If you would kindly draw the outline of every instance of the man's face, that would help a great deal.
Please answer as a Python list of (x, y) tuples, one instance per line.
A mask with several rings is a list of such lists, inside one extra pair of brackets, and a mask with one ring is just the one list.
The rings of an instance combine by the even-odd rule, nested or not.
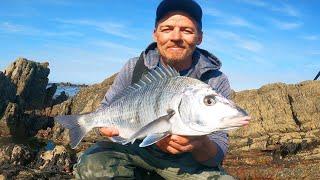
[(196, 45), (200, 44), (202, 40), (202, 32), (197, 29), (197, 24), (189, 17), (185, 13), (176, 12), (172, 13), (169, 13), (166, 17), (159, 21), (158, 25), (153, 33), (153, 37), (157, 45), (160, 54), (165, 60), (169, 60), (177, 62), (185, 61), (192, 58), (192, 54), (196, 47)]

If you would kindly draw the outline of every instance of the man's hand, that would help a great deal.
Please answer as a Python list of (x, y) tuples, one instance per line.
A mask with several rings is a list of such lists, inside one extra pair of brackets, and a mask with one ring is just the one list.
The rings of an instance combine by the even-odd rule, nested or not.
[(217, 152), (217, 146), (215, 143), (211, 142), (208, 136), (198, 136), (194, 137), (186, 136), (171, 135), (156, 143), (157, 147), (163, 151), (169, 153), (174, 154), (178, 154), (186, 152), (191, 152), (194, 159), (200, 163), (205, 161), (215, 156)]
[(201, 148), (203, 143), (204, 143), (204, 136), (199, 136), (195, 137), (187, 136), (171, 135), (157, 142), (156, 144), (158, 148), (165, 152), (173, 154), (178, 154), (186, 152), (192, 152), (196, 149), (197, 149)]
[(115, 128), (111, 127), (104, 127), (99, 129), (101, 135), (107, 136), (108, 137), (117, 136), (119, 135), (119, 131)]

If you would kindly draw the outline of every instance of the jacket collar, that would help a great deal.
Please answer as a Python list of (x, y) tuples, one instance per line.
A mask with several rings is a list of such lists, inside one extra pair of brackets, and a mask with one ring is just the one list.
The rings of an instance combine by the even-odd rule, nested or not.
[[(221, 62), (217, 57), (205, 50), (201, 49), (197, 47), (193, 55), (193, 59), (194, 63), (193, 64), (196, 75), (200, 79), (201, 75), (210, 70), (219, 70), (221, 66)], [(146, 49), (143, 53), (144, 62), (146, 67), (147, 66), (150, 70), (151, 69), (155, 68), (158, 64), (160, 60), (160, 56), (155, 42), (152, 42)]]

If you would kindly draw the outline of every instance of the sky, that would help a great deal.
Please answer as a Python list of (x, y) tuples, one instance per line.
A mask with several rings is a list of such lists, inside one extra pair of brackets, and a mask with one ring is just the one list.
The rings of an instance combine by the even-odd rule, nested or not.
[[(49, 62), (50, 73), (49, 82), (66, 82), (92, 84), (101, 82), (106, 78), (119, 71), (128, 59), (137, 56), (153, 41), (152, 34), (154, 27), (155, 11), (160, 0), (54, 0), (2, 0), (0, 8), (0, 71), (2, 71), (16, 59), (22, 57), (39, 62)], [(313, 79), (320, 70), (320, 1), (314, 0), (197, 0), (203, 10), (203, 42), (199, 47), (208, 50), (219, 58), (222, 62), (222, 70), (228, 77), (232, 88), (237, 91), (249, 89), (256, 89), (266, 84), (280, 82), (291, 84)]]

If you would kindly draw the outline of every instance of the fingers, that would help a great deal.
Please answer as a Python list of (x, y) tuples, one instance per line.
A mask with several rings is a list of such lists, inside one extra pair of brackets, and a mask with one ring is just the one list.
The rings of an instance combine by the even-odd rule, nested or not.
[(173, 154), (177, 154), (186, 152), (190, 152), (194, 150), (196, 147), (200, 147), (202, 142), (201, 139), (201, 137), (190, 137), (174, 135), (170, 135), (172, 136), (169, 136), (156, 143), (157, 147), (163, 151), (169, 153)]
[(167, 146), (166, 148), (167, 152), (171, 153), (172, 154), (177, 154), (184, 153), (182, 151), (178, 150), (171, 146)]
[(190, 152), (194, 149), (194, 145), (190, 143), (186, 145), (182, 145), (177, 143), (173, 141), (170, 141), (168, 145), (169, 145), (168, 148), (169, 151), (172, 152), (176, 153), (176, 152), (180, 153), (185, 152)]
[(119, 135), (119, 131), (115, 128), (111, 127), (104, 127), (99, 129), (101, 134), (105, 136), (111, 137), (113, 136), (117, 136)]
[(167, 153), (173, 154), (177, 154), (182, 153), (182, 152), (176, 149), (169, 145), (167, 141), (164, 141), (160, 142), (160, 141), (156, 143), (157, 147), (163, 151)]
[(169, 145), (169, 142), (172, 141), (171, 138), (171, 136), (169, 136), (157, 142), (156, 144), (159, 149), (167, 153), (173, 154), (177, 154), (181, 153), (180, 151), (174, 148)]

